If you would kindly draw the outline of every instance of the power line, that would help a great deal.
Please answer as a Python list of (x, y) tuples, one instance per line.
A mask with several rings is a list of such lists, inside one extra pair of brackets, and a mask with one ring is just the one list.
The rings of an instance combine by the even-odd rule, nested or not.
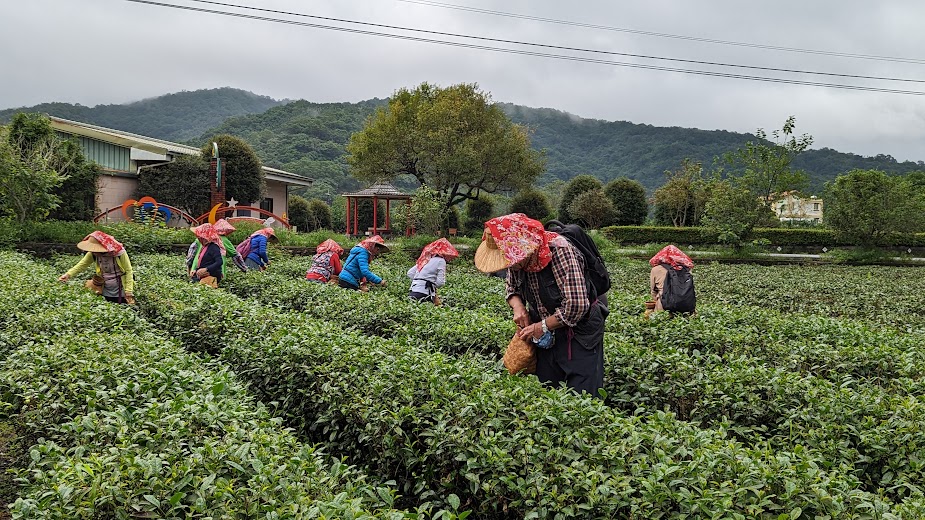
[(692, 69), (688, 69), (622, 62), (577, 56), (573, 56), (474, 44), (424, 38), (407, 35), (394, 34), (275, 18), (159, 2), (151, 0), (122, 0), (128, 2), (182, 10), (306, 27), (324, 29), (356, 34), (384, 37), (402, 40), (521, 55), (622, 67), (673, 72), (712, 77), (719, 77), (764, 82), (810, 86), (859, 91), (889, 93), (920, 96), (925, 94), (925, 92), (856, 85), (817, 82), (794, 79), (747, 75)]
[(797, 53), (801, 53), (869, 60), (886, 61), (915, 64), (925, 64), (925, 59), (873, 55), (781, 46), (724, 40), (656, 32), (608, 26), (550, 18), (471, 7), (428, 0), (395, 0), (401, 2), (472, 12), (490, 15), (522, 19), (556, 24), (649, 36), (700, 42)]
[(210, 0), (186, 0), (191, 2), (286, 15), (350, 24), (452, 37), (552, 49), (637, 58), (692, 64), (788, 73), (814, 75), (855, 79), (919, 83), (925, 83), (925, 80), (824, 72), (747, 65), (675, 58), (582, 48), (495, 38), (406, 27), (366, 22), (286, 11), (276, 10)]

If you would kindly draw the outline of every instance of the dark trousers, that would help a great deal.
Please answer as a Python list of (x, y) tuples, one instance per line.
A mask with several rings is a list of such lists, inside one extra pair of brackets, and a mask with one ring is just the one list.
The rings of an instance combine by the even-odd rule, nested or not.
[(349, 283), (341, 279), (340, 279), (338, 283), (338, 285), (342, 288), (354, 290), (359, 290), (359, 286), (356, 286)]
[(430, 295), (422, 293), (414, 292), (409, 292), (409, 299), (416, 302), (420, 303), (424, 303), (426, 302), (430, 303), (434, 303), (435, 299), (434, 295)]
[[(550, 387), (558, 387), (564, 382), (568, 388), (580, 393), (585, 391), (595, 397), (599, 397), (598, 390), (603, 388), (604, 359), (603, 350), (603, 333), (593, 340), (593, 348), (589, 349), (571, 337), (571, 346), (569, 350), (569, 328), (563, 328), (555, 331), (555, 339), (554, 346), (549, 349), (536, 348), (537, 358), (536, 374), (541, 382)], [(583, 338), (585, 345), (589, 342)]]
[(126, 304), (127, 303), (124, 297), (121, 296), (117, 297), (104, 296), (105, 299), (109, 302), (122, 304)]

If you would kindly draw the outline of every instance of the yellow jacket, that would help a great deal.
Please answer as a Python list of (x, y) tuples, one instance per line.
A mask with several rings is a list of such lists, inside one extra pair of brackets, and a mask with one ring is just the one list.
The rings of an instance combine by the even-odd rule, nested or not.
[[(121, 279), (123, 291), (124, 293), (133, 294), (134, 285), (133, 272), (132, 266), (127, 252), (115, 258), (116, 263), (123, 272)], [(96, 273), (101, 275), (101, 270), (95, 260), (93, 253), (87, 252), (81, 260), (72, 268), (67, 273), (68, 277), (72, 277), (86, 269), (91, 263), (96, 264)]]

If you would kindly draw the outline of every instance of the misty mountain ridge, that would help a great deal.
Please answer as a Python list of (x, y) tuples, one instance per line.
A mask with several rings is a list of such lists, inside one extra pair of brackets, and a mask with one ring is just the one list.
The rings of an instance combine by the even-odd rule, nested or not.
[[(344, 157), (346, 144), (351, 134), (361, 129), (370, 115), (387, 103), (386, 99), (373, 99), (359, 102), (315, 103), (303, 100), (283, 101), (228, 87), (170, 94), (121, 105), (99, 105), (92, 107), (62, 103), (47, 103), (30, 107), (0, 111), (0, 121), (6, 121), (17, 111), (36, 111), (162, 139), (200, 144), (219, 132), (237, 135), (250, 143), (266, 165), (313, 177), (317, 182), (311, 193), (329, 200), (338, 193), (360, 187), (350, 174)], [(755, 135), (719, 130), (705, 130), (583, 118), (554, 108), (534, 108), (508, 103), (498, 104), (514, 122), (530, 127), (533, 148), (546, 150), (547, 170), (538, 181), (543, 184), (556, 180), (567, 180), (579, 174), (591, 174), (605, 182), (623, 176), (640, 181), (650, 192), (665, 181), (665, 171), (676, 169), (685, 158), (701, 162), (708, 171), (715, 157), (740, 148)], [(820, 191), (825, 183), (852, 169), (877, 169), (899, 174), (925, 169), (924, 162), (898, 161), (887, 155), (867, 157), (824, 148), (805, 152), (796, 158), (793, 167), (808, 171), (812, 191)]]

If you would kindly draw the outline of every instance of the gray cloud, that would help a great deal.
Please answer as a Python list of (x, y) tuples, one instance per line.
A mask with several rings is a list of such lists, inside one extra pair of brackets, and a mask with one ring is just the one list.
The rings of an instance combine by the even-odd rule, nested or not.
[[(302, 98), (314, 101), (353, 101), (390, 95), (395, 89), (428, 81), (440, 84), (472, 82), (491, 92), (495, 100), (564, 110), (584, 117), (661, 125), (753, 132), (756, 128), (775, 129), (791, 114), (797, 116), (797, 131), (813, 134), (817, 145), (865, 155), (887, 153), (899, 159), (925, 160), (925, 97), (856, 92), (706, 77), (479, 51), (186, 12), (111, 0), (8, 0), (0, 6), (0, 66), (0, 107), (24, 106), (53, 100), (87, 104), (120, 103), (177, 91), (229, 86), (279, 98)], [(524, 0), (443, 0), (461, 5), (657, 32), (784, 46), (914, 58), (925, 42), (919, 23), (925, 18), (925, 5), (911, 0), (875, 3), (850, 0), (756, 2), (659, 0), (639, 2)], [(854, 74), (925, 78), (925, 65), (791, 53), (652, 37), (478, 14), (388, 0), (338, 0), (334, 2), (287, 0), (235, 0), (249, 5), (343, 18), (510, 39), (643, 54)], [(887, 83), (886, 87), (925, 91), (925, 83)], [(841, 83), (849, 80), (803, 76), (806, 80)], [(639, 61), (616, 56), (600, 56), (615, 61)], [(687, 68), (708, 68), (704, 66), (658, 63)], [(187, 0), (165, 0), (192, 6)]]

